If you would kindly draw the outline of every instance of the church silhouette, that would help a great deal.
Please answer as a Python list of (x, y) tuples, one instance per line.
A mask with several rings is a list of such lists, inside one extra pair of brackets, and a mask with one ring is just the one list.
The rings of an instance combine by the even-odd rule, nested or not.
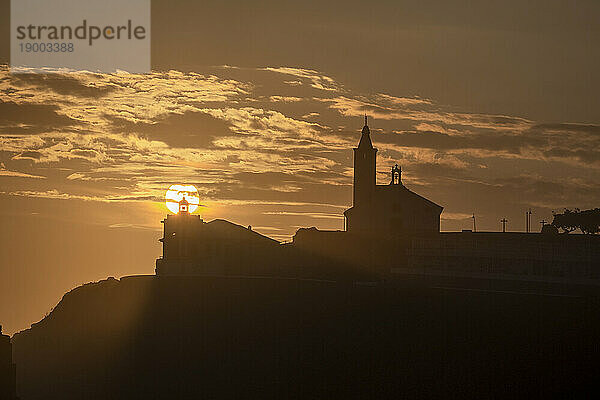
[(402, 184), (401, 169), (397, 164), (391, 170), (390, 184), (386, 185), (376, 185), (376, 161), (377, 149), (373, 147), (366, 114), (365, 123), (358, 146), (354, 152), (353, 206), (344, 212), (347, 232), (375, 235), (393, 235), (411, 233), (431, 233), (440, 231), (440, 217), (443, 207), (411, 191)]
[(343, 279), (384, 279), (401, 274), (486, 276), (504, 279), (600, 279), (600, 271), (596, 266), (600, 264), (600, 235), (560, 235), (544, 230), (540, 233), (500, 232), (476, 232), (469, 230), (458, 232), (440, 232), (440, 220), (443, 207), (413, 192), (403, 184), (401, 167), (396, 164), (391, 169), (388, 184), (378, 185), (376, 181), (377, 169), (377, 150), (373, 144), (366, 115), (358, 145), (354, 150), (353, 205), (344, 212), (345, 230), (321, 230), (314, 227), (298, 229), (291, 243), (282, 244), (248, 228), (222, 219), (206, 222), (200, 216), (190, 214), (185, 196), (179, 206), (179, 212), (164, 219), (163, 252), (163, 256), (156, 261), (156, 275), (193, 275), (280, 276)]

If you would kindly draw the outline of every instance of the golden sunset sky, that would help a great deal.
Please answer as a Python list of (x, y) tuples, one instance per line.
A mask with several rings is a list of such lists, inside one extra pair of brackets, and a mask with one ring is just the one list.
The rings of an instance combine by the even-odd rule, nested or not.
[(508, 218), (508, 230), (525, 230), (525, 211), (532, 207), (535, 230), (541, 218), (551, 222), (553, 209), (600, 207), (600, 50), (600, 2), (528, 1), (477, 2), (469, 1), (296, 2), (204, 1), (152, 1), (152, 73), (143, 75), (119, 74), (9, 75), (9, 2), (3, 0), (0, 12), (0, 202), (0, 322), (10, 334), (42, 318), (68, 290), (80, 284), (112, 276), (154, 273), (154, 261), (160, 254), (161, 219), (165, 216), (164, 193), (172, 183), (194, 184), (200, 192), (203, 219), (224, 218), (284, 242), (300, 227), (343, 229), (342, 213), (352, 202), (352, 149), (358, 142), (364, 114), (369, 114), (373, 143), (378, 149), (378, 183), (385, 184), (394, 162), (402, 166), (405, 186), (443, 206), (442, 231), (468, 229), (474, 212), (479, 230), (500, 230), (500, 218)]

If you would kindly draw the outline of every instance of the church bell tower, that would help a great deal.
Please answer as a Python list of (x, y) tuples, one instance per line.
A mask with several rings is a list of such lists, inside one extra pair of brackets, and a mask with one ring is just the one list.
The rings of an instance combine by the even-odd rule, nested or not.
[(373, 147), (370, 135), (370, 130), (368, 126), (367, 116), (365, 114), (365, 124), (363, 128), (360, 140), (357, 148), (354, 148), (354, 167), (353, 206), (357, 207), (370, 206), (375, 188), (376, 182), (376, 157), (377, 149)]

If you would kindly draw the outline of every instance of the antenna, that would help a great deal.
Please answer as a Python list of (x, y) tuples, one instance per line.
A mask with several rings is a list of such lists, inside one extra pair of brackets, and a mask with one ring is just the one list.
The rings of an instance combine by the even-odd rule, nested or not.
[(506, 231), (506, 223), (509, 221), (505, 218), (501, 219), (500, 221), (502, 224), (502, 232), (505, 233)]

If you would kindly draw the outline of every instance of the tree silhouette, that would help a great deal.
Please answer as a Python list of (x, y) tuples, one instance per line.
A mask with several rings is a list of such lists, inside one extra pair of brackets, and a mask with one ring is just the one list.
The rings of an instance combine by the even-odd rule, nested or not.
[(579, 226), (582, 232), (586, 234), (595, 234), (600, 233), (600, 208), (593, 209), (587, 210), (580, 212), (580, 217), (581, 221)]
[(560, 214), (554, 214), (554, 218), (552, 223), (557, 229), (562, 229), (563, 233), (569, 233), (578, 229), (580, 229), (583, 234), (595, 234), (600, 233), (600, 208), (591, 209), (582, 211), (576, 208), (572, 210), (566, 209)]

